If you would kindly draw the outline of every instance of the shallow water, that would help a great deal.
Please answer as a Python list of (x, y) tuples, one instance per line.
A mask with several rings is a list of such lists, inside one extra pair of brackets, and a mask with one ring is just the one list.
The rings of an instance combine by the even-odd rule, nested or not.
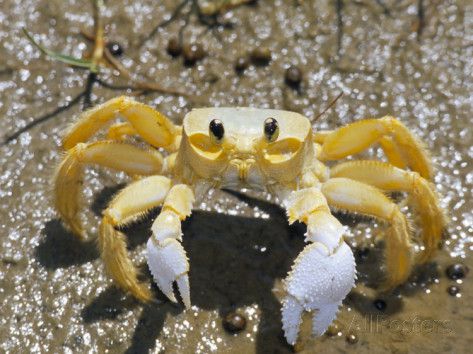
[[(209, 55), (192, 67), (183, 66), (182, 57), (174, 59), (165, 52), (167, 42), (184, 24), (185, 13), (139, 48), (139, 44), (156, 24), (170, 16), (176, 5), (174, 1), (111, 1), (104, 15), (109, 39), (119, 41), (126, 50), (121, 62), (138, 77), (193, 94), (192, 99), (152, 93), (137, 98), (154, 106), (179, 124), (186, 112), (197, 106), (252, 106), (294, 110), (313, 118), (342, 90), (344, 97), (313, 126), (317, 129), (329, 129), (367, 117), (396, 116), (426, 142), (436, 166), (435, 184), (450, 218), (445, 244), (432, 263), (416, 269), (410, 281), (391, 295), (383, 297), (388, 307), (382, 312), (373, 306), (382, 265), (382, 247), (376, 237), (385, 234), (385, 226), (369, 219), (337, 215), (351, 230), (347, 240), (354, 248), (371, 247), (367, 258), (358, 259), (359, 280), (338, 316), (339, 335), (310, 338), (307, 320), (297, 351), (334, 353), (355, 350), (362, 352), (469, 352), (473, 316), (471, 274), (463, 280), (453, 281), (445, 276), (446, 266), (459, 261), (473, 268), (473, 215), (472, 211), (473, 157), (471, 118), (473, 111), (473, 4), (469, 1), (258, 1), (256, 6), (241, 6), (223, 15), (221, 21), (233, 23), (232, 29), (206, 27), (192, 14), (183, 33), (185, 41), (201, 41)], [(128, 180), (123, 175), (100, 169), (89, 168), (85, 185), (84, 219), (91, 241), (80, 243), (61, 226), (51, 202), (51, 176), (60, 158), (58, 146), (62, 132), (82, 109), (79, 104), (24, 133), (0, 149), (0, 350), (10, 352), (130, 352), (203, 353), (214, 352), (281, 353), (293, 351), (283, 339), (279, 309), (281, 282), (303, 244), (303, 227), (287, 225), (283, 211), (257, 194), (255, 199), (228, 192), (217, 192), (184, 223), (184, 244), (190, 259), (193, 309), (187, 311), (170, 303), (156, 289), (157, 303), (143, 306), (114, 288), (104, 272), (94, 244), (100, 212), (113, 194)], [(70, 101), (83, 90), (88, 73), (44, 58), (20, 32), (25, 26), (47, 46), (77, 56), (86, 55), (92, 46), (80, 34), (80, 29), (92, 26), (91, 8), (82, 2), (49, 0), (17, 1), (5, 0), (0, 9), (0, 137), (7, 137), (28, 123)], [(144, 246), (153, 215), (126, 230), (134, 263), (141, 264), (145, 280), (151, 282), (144, 261)], [(257, 46), (267, 46), (273, 54), (269, 66), (251, 66), (241, 75), (235, 74), (234, 61)], [(222, 318), (235, 309), (246, 315), (247, 329), (233, 336), (223, 329)], [(291, 63), (300, 66), (305, 77), (299, 91), (285, 86), (284, 71)], [(95, 87), (91, 99), (95, 104), (125, 92)], [(108, 69), (100, 77), (117, 85), (127, 83)], [(461, 288), (461, 297), (450, 297), (446, 288), (455, 284)], [(345, 336), (354, 333), (359, 341), (350, 344)], [(336, 4), (343, 4), (338, 17)]]

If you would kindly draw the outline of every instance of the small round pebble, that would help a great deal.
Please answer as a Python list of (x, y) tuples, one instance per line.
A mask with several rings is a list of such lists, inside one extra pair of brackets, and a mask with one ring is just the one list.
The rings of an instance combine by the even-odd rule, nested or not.
[(246, 57), (240, 57), (236, 60), (234, 68), (237, 73), (242, 73), (249, 65), (249, 63)]
[(374, 300), (373, 304), (377, 310), (382, 311), (384, 311), (387, 307), (387, 305), (385, 301), (381, 299), (378, 299)]
[(358, 336), (352, 333), (351, 333), (346, 336), (346, 341), (350, 344), (354, 344), (358, 342)]
[(285, 73), (285, 80), (286, 84), (292, 87), (297, 87), (301, 84), (303, 74), (299, 67), (293, 65), (288, 68)]
[(263, 66), (268, 65), (272, 58), (272, 54), (269, 48), (265, 47), (260, 47), (256, 48), (252, 51), (250, 56), (252, 61), (257, 65)]
[(230, 313), (226, 315), (223, 321), (223, 325), (226, 330), (231, 333), (236, 333), (241, 331), (245, 329), (246, 325), (246, 318), (242, 315), (238, 313), (234, 312), (230, 312)]
[(121, 56), (124, 52), (123, 47), (117, 42), (111, 42), (107, 43), (107, 48), (112, 55), (116, 57), (117, 57)]
[(458, 264), (453, 264), (447, 267), (446, 272), (446, 274), (450, 279), (455, 280), (464, 278), (468, 272), (468, 268), (464, 265), (460, 263), (456, 263)]
[(329, 336), (334, 336), (338, 335), (339, 332), (341, 332), (340, 326), (336, 323), (334, 321), (328, 328), (326, 332), (326, 335)]
[(454, 296), (458, 296), (456, 295), (460, 293), (460, 288), (456, 286), (451, 286), (447, 288), (447, 293), (448, 291), (449, 295)]
[(171, 37), (169, 41), (167, 47), (167, 51), (171, 56), (176, 57), (180, 55), (182, 51), (182, 47), (178, 38), (174, 37)]
[(202, 46), (198, 43), (191, 43), (183, 46), (183, 54), (186, 64), (191, 65), (195, 64), (198, 61), (204, 58), (206, 54), (205, 51)]
[(361, 260), (366, 260), (368, 258), (370, 251), (371, 250), (367, 247), (362, 247), (364, 248), (357, 249), (356, 252), (356, 256)]

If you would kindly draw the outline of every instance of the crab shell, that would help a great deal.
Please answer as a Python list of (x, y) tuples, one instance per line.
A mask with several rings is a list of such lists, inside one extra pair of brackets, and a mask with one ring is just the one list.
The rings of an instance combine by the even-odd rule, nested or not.
[[(181, 147), (178, 154), (177, 167), (183, 176), (191, 175), (195, 178), (215, 181), (218, 185), (228, 187), (240, 187), (249, 186), (253, 188), (263, 189), (267, 186), (277, 183), (289, 183), (293, 181), (299, 176), (305, 160), (308, 156), (306, 151), (311, 149), (311, 125), (307, 118), (294, 112), (266, 109), (244, 108), (202, 108), (193, 110), (184, 117)], [(270, 117), (275, 118), (279, 124), (280, 135), (275, 143), (269, 143), (263, 133), (264, 121)], [(218, 119), (222, 122), (225, 129), (225, 135), (223, 141), (219, 144), (214, 144), (209, 135), (209, 122), (213, 119)]]

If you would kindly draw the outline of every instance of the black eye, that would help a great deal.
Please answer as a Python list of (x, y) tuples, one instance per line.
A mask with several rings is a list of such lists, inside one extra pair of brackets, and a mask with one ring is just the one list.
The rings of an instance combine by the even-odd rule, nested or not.
[(279, 132), (279, 125), (276, 119), (275, 119), (271, 117), (265, 120), (264, 125), (264, 132), (265, 136), (269, 142), (273, 142), (278, 138)]
[(216, 142), (221, 142), (224, 136), (224, 127), (222, 122), (218, 119), (214, 119), (210, 122), (209, 127), (209, 134), (212, 139)]

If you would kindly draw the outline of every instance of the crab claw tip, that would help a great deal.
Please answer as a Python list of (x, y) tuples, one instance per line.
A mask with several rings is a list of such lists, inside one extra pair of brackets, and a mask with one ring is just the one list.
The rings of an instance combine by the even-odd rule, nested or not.
[(319, 243), (314, 243), (307, 246), (297, 258), (294, 265), (285, 282), (286, 290), (288, 294), (283, 301), (282, 312), (283, 327), (287, 341), (292, 345), (296, 342), (298, 334), (303, 311), (314, 311), (312, 327), (313, 334), (318, 336), (323, 334), (335, 318), (342, 301), (353, 287), (356, 276), (356, 269), (353, 254), (350, 248), (343, 242), (331, 255), (325, 246)]
[(180, 294), (184, 304), (187, 309), (191, 307), (190, 295), (189, 278), (187, 274), (184, 274), (179, 277), (176, 280), (179, 291)]
[(149, 239), (147, 245), (147, 262), (154, 279), (161, 291), (173, 302), (177, 302), (172, 285), (175, 280), (177, 282), (178, 288), (184, 303), (186, 307), (190, 307), (190, 295), (188, 275), (188, 262), (184, 250), (179, 242), (174, 239), (170, 239), (162, 245), (156, 244), (154, 240)]
[(304, 309), (302, 305), (292, 296), (289, 296), (284, 299), (282, 309), (282, 317), (283, 329), (285, 337), (287, 341), (290, 345), (294, 345), (297, 339), (302, 316)]

